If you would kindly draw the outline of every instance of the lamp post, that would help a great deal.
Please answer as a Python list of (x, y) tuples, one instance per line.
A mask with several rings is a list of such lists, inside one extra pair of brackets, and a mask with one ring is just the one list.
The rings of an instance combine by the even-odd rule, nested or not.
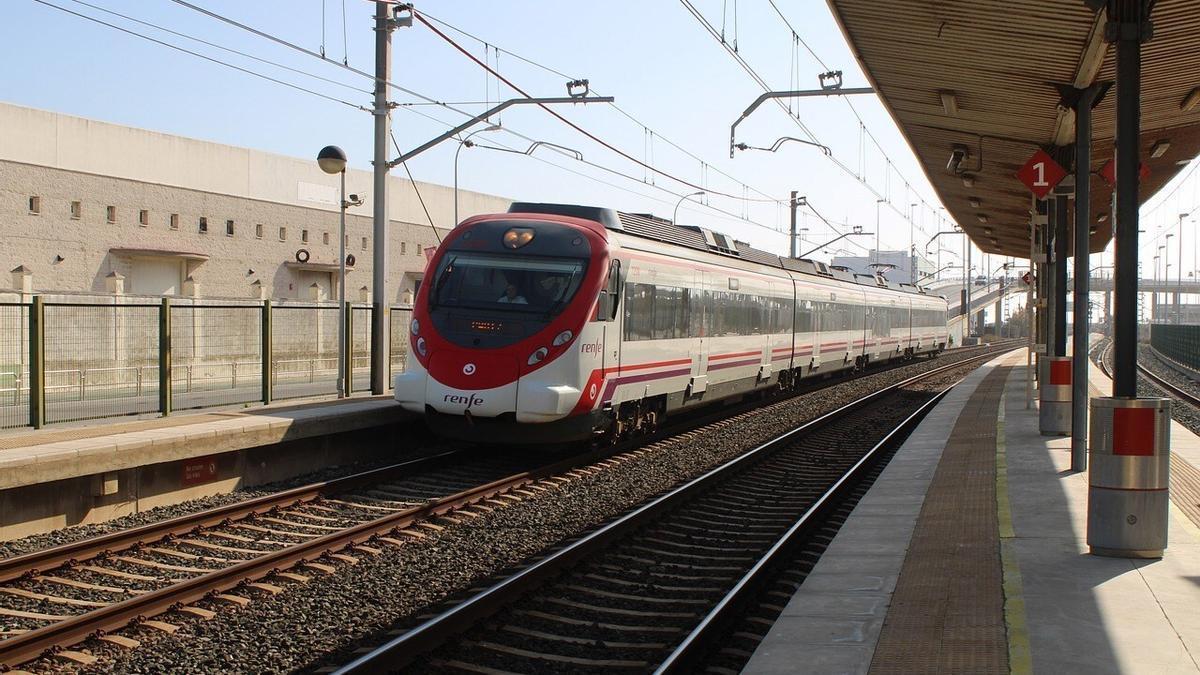
[[(340, 174), (340, 184), (339, 212), (340, 216), (339, 233), (339, 269), (338, 292), (339, 296), (338, 321), (337, 398), (346, 398), (346, 334), (345, 271), (346, 257), (345, 246), (346, 242), (345, 227), (347, 208), (345, 170), (348, 157), (340, 147), (331, 145), (321, 149), (317, 157), (317, 162), (322, 171), (328, 174)], [(380, 242), (374, 242), (378, 246)]]
[(454, 178), (454, 219), (453, 226), (457, 226), (459, 221), (458, 178), (458, 165), (459, 155), (463, 147), (471, 147), (475, 144), (470, 141), (471, 137), (479, 133), (495, 131), (502, 129), (499, 125), (492, 124), (472, 132), (465, 137), (460, 143), (455, 153), (453, 170)]
[(672, 224), (677, 223), (677, 215), (680, 205), (689, 198), (706, 194), (706, 192), (701, 190), (682, 196), (677, 203), (674, 208), (672, 220)]
[(1182, 262), (1183, 246), (1183, 237), (1182, 220), (1190, 214), (1188, 213), (1180, 213), (1178, 217), (1178, 231), (1179, 237), (1177, 242), (1179, 247), (1177, 272), (1178, 276), (1177, 285), (1177, 291), (1175, 300), (1176, 312), (1176, 323), (1182, 323), (1182, 282), (1184, 271)]
[(910, 282), (915, 284), (916, 276), (914, 233), (915, 217), (915, 209), (918, 203), (911, 203), (909, 214), (910, 235), (909, 240), (909, 254)]

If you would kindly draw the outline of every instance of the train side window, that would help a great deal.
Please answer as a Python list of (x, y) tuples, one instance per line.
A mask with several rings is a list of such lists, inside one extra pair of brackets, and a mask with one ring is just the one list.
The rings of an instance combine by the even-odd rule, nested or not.
[(597, 305), (596, 321), (614, 321), (618, 314), (621, 294), (620, 269), (620, 260), (612, 260), (605, 287), (601, 290)]

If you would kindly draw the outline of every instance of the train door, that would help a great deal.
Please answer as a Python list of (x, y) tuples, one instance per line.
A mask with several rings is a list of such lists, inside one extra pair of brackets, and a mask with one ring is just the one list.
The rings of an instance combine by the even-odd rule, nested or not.
[(623, 339), (623, 314), (622, 299), (624, 287), (621, 277), (621, 260), (613, 259), (610, 264), (609, 276), (601, 296), (606, 299), (601, 303), (598, 311), (607, 313), (607, 317), (600, 317), (603, 322), (603, 345), (601, 367), (605, 373), (619, 371), (621, 346)]
[(689, 354), (692, 370), (687, 395), (703, 394), (707, 387), (708, 352), (710, 343), (709, 330), (712, 325), (711, 314), (713, 310), (712, 295), (708, 289), (708, 275), (700, 269), (694, 272), (692, 288), (688, 290), (689, 294), (689, 331), (691, 336)]

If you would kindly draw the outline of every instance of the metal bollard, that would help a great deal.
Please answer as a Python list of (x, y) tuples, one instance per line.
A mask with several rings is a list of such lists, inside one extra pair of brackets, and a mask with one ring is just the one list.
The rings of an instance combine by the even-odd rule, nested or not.
[(1170, 400), (1165, 398), (1122, 398), (1101, 397), (1092, 399), (1089, 440), (1089, 488), (1087, 542), (1093, 555), (1138, 558), (1161, 558), (1168, 539), (1170, 432)]
[(1051, 356), (1041, 358), (1040, 395), (1040, 431), (1042, 435), (1070, 435), (1072, 431), (1072, 358)]

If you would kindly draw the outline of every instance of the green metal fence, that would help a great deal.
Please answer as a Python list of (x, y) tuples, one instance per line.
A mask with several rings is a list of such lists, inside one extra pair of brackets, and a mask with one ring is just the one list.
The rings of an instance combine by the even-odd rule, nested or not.
[(42, 310), (42, 341), (44, 357), (44, 415), (47, 423), (89, 419), (118, 415), (154, 412), (158, 409), (159, 306), (147, 304), (90, 304), (44, 303)]
[(1152, 347), (1161, 354), (1191, 369), (1200, 371), (1200, 325), (1188, 324), (1161, 324), (1155, 323), (1150, 325), (1150, 339)]
[(0, 427), (22, 426), (29, 423), (29, 360), (30, 356), (29, 341), (30, 323), (29, 319), (30, 305), (22, 303), (2, 303), (0, 307)]
[[(168, 298), (157, 302), (45, 302), (36, 295), (30, 303), (0, 303), (0, 428), (31, 426), (38, 428), (48, 423), (137, 414), (170, 414), (173, 410), (242, 404), (336, 393), (338, 306), (263, 303), (227, 304), (183, 303)], [(371, 306), (350, 306), (347, 315), (347, 390), (353, 393), (371, 390)], [(391, 373), (403, 370), (407, 353), (408, 309), (392, 308)]]

